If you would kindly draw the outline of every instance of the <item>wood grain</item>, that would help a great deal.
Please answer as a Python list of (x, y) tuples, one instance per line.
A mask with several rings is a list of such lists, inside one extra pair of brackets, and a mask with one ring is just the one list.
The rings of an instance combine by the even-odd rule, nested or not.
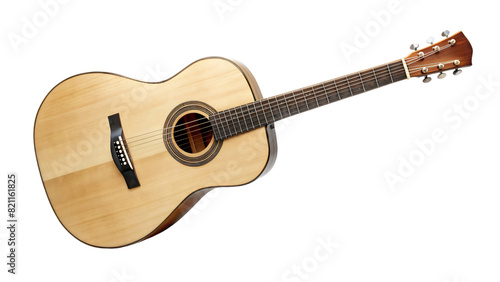
[[(405, 59), (408, 66), (411, 77), (418, 77), (453, 69), (467, 67), (472, 65), (472, 58), (473, 50), (470, 43), (463, 33), (460, 31), (442, 40), (424, 48), (418, 50), (409, 54)], [(457, 42), (453, 46), (447, 47), (450, 43), (448, 42), (453, 39)], [(421, 70), (423, 67), (428, 67), (428, 73), (422, 73)], [(437, 52), (433, 51), (434, 46), (439, 46), (441, 50)], [(419, 53), (422, 52), (425, 54), (425, 58), (419, 59)], [(458, 66), (453, 64), (454, 60), (459, 60), (460, 64)], [(438, 63), (442, 63), (444, 67), (442, 69), (438, 69)]]
[[(204, 188), (241, 185), (252, 181), (263, 172), (271, 159), (267, 133), (264, 127), (225, 140), (218, 155), (209, 163), (198, 167), (189, 167), (181, 164), (172, 158), (165, 148), (161, 134), (166, 117), (173, 108), (186, 101), (200, 101), (210, 105), (219, 111), (262, 98), (253, 78), (244, 67), (234, 62), (220, 58), (207, 58), (195, 62), (170, 79), (159, 83), (146, 83), (107, 73), (86, 73), (69, 78), (58, 85), (48, 94), (41, 106), (36, 118), (34, 136), (37, 159), (43, 182), (50, 202), (58, 218), (67, 230), (78, 239), (90, 245), (101, 247), (119, 247), (136, 242), (157, 234), (175, 222), (209, 190)], [(109, 145), (110, 134), (107, 117), (119, 112), (126, 138), (157, 130), (159, 134), (155, 141), (129, 148), (141, 186), (133, 189), (128, 189), (123, 178), (112, 161)]]

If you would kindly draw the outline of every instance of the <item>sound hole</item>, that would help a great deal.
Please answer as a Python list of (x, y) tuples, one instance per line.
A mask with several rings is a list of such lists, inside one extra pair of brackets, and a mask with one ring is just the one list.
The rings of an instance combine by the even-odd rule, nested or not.
[(174, 133), (174, 139), (176, 144), (180, 148), (185, 152), (190, 153), (197, 153), (203, 151), (210, 143), (212, 139), (213, 134), (212, 129), (210, 123), (206, 117), (200, 114), (196, 113), (190, 113), (185, 115), (180, 118), (175, 126)]

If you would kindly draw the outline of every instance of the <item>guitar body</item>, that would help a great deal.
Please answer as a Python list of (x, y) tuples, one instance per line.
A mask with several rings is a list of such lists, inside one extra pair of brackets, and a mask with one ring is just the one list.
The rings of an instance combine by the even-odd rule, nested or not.
[[(272, 124), (217, 142), (212, 133), (204, 129), (210, 113), (249, 103), (262, 98), (257, 85), (249, 71), (243, 65), (221, 58), (207, 58), (195, 62), (170, 79), (157, 83), (147, 83), (107, 73), (87, 73), (74, 76), (65, 80), (52, 89), (43, 102), (37, 115), (34, 130), (35, 149), (40, 172), (48, 198), (55, 213), (62, 224), (76, 238), (89, 245), (100, 247), (120, 247), (146, 239), (166, 229), (182, 217), (200, 198), (214, 187), (243, 185), (252, 181), (271, 168), (276, 156), (276, 143)], [(117, 114), (120, 120), (133, 172), (140, 185), (130, 188), (112, 155), (111, 124), (109, 117)], [(169, 129), (184, 124), (185, 129), (177, 136)], [(198, 123), (196, 128), (185, 125)]]

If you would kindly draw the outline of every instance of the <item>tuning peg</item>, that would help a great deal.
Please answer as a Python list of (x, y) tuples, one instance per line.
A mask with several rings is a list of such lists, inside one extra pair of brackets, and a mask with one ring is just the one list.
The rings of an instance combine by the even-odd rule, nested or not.
[(429, 44), (432, 45), (434, 41), (434, 37), (430, 36), (432, 37), (430, 37), (425, 41)]
[(424, 79), (423, 80), (424, 83), (427, 83), (431, 81), (432, 79), (432, 78), (426, 75)]
[(442, 36), (447, 38), (448, 37), (450, 33), (449, 30), (444, 30), (441, 35), (442, 35)]
[(410, 49), (416, 51), (418, 49), (419, 45), (418, 43), (413, 43), (410, 47)]
[(453, 73), (454, 75), (458, 75), (462, 73), (462, 70), (460, 69), (455, 69)]
[(437, 79), (442, 79), (446, 77), (446, 73), (440, 72), (440, 73), (437, 77), (439, 78)]

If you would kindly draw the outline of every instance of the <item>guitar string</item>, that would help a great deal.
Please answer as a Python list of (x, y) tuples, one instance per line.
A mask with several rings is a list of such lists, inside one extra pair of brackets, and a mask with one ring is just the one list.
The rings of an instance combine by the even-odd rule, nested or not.
[[(297, 94), (301, 96), (297, 99), (296, 98), (297, 102), (305, 102), (310, 101), (314, 99), (329, 99), (325, 96), (328, 94), (324, 93), (320, 93), (319, 96), (311, 96), (311, 94), (316, 94), (312, 87), (316, 88), (320, 86), (317, 84), (313, 86), (305, 87), (303, 87), (307, 90), (303, 92), (305, 94)], [(350, 87), (354, 86), (358, 86), (365, 83), (360, 79), (358, 80), (356, 76), (356, 79), (351, 79), (351, 83), (349, 84), (345, 83), (340, 85), (343, 87), (329, 87), (332, 86), (332, 82), (325, 84), (325, 90), (328, 84), (328, 88), (327, 92), (331, 90), (336, 90), (341, 91), (346, 90)], [(198, 127), (201, 125), (209, 124), (208, 126), (202, 127), (197, 130), (202, 130), (211, 127), (210, 121), (206, 121), (201, 123), (194, 126), (193, 126), (186, 128), (189, 129), (193, 127)], [(252, 118), (253, 113), (251, 113), (247, 110), (243, 110), (241, 117), (246, 119), (248, 117)], [(181, 139), (178, 139), (178, 138), (188, 134), (186, 132), (175, 137), (178, 143), (185, 140), (188, 140), (189, 137)], [(371, 82), (376, 80), (377, 78), (374, 76), (369, 76), (367, 79), (366, 75), (364, 81), (367, 82)], [(141, 141), (155, 137), (157, 137), (157, 135), (153, 135), (153, 136), (143, 138), (139, 140), (137, 140), (133, 142), (129, 142), (129, 144), (132, 143), (136, 142)], [(256, 111), (255, 114), (258, 119), (257, 115), (264, 114), (264, 110), (260, 110), (259, 106), (259, 110)], [(395, 67), (394, 66), (395, 70), (391, 71), (391, 73), (398, 74), (402, 72), (397, 70), (399, 68)], [(158, 139), (154, 140), (152, 140), (144, 142), (140, 144), (135, 145), (133, 146), (137, 146), (145, 144), (153, 141), (160, 140)], [(277, 96), (276, 96), (274, 100), (278, 100), (278, 96), (283, 96), (291, 93), (285, 93)], [(266, 108), (268, 105), (270, 110), (271, 110), (271, 104), (268, 99), (267, 102)], [(272, 101), (272, 104), (279, 104), (279, 101)], [(381, 75), (384, 73), (389, 73), (389, 70), (384, 72), (378, 74)], [(171, 140), (172, 137), (168, 136), (166, 140)], [(197, 134), (192, 135), (192, 137), (195, 137), (201, 134)], [(244, 129), (243, 128), (240, 123), (240, 129)], [(381, 67), (385, 68), (386, 66), (382, 65)], [(233, 127), (235, 127), (235, 123), (233, 123)], [(184, 145), (188, 143), (180, 143)], [(247, 123), (246, 125), (246, 129), (248, 127)], [(226, 118), (226, 123), (228, 123), (227, 119)], [(356, 81), (353, 84), (352, 81)], [(245, 105), (241, 105), (242, 108)], [(236, 110), (235, 108), (235, 113), (237, 114)], [(162, 135), (166, 135), (168, 133), (166, 133)], [(235, 132), (238, 131), (236, 128)], [(369, 79), (371, 78), (376, 78), (374, 79)], [(272, 99), (273, 97), (269, 98)], [(347, 98), (346, 96), (344, 99)], [(285, 100), (286, 98), (282, 99)], [(229, 124), (228, 127), (230, 127)], [(353, 86), (348, 86), (351, 85)], [(330, 94), (332, 93), (327, 93)], [(305, 96), (307, 97), (302, 97)], [(238, 118), (239, 120), (239, 115)]]
[[(304, 91), (304, 88), (299, 89), (302, 90), (302, 94), (297, 94), (299, 97), (298, 101), (303, 102), (305, 102), (310, 101), (314, 99), (318, 103), (317, 98), (323, 99), (321, 98), (326, 99), (328, 100), (327, 95), (328, 95), (327, 91), (326, 93), (319, 94), (319, 98), (315, 93), (314, 88), (319, 87), (319, 83), (317, 84), (312, 86), (306, 87), (306, 91)], [(349, 85), (355, 86), (359, 86), (360, 84), (364, 84), (363, 80), (361, 77), (359, 80), (351, 78), (351, 82), (353, 79), (356, 83), (351, 83), (346, 79), (347, 84), (343, 84), (342, 83), (341, 88), (337, 88), (337, 90), (346, 90), (347, 88), (351, 88), (351, 86)], [(439, 51), (434, 51), (426, 54), (426, 56), (422, 57), (424, 58), (415, 56), (413, 60), (412, 61), (408, 60), (407, 65), (413, 64), (414, 63), (420, 60), (433, 54), (438, 52)], [(427, 65), (423, 65), (410, 68), (412, 73), (419, 71), (420, 71), (420, 67), (429, 65), (428, 63)], [(400, 71), (399, 72), (399, 67), (392, 67), (395, 68), (391, 71), (389, 70), (384, 73), (392, 73), (398, 74)], [(374, 75), (375, 79), (368, 79), (371, 77), (365, 77), (364, 81), (373, 81), (377, 78)], [(134, 147), (142, 145), (156, 140), (152, 140), (143, 143), (134, 145)], [(201, 125), (206, 124), (211, 122), (208, 121), (195, 125), (199, 127)], [(188, 138), (183, 138), (185, 139), (178, 139), (177, 141), (178, 145), (180, 141), (188, 140)], [(381, 65), (373, 68), (373, 69), (383, 67), (385, 68), (386, 65)], [(449, 46), (445, 46), (441, 47), (441, 50), (443, 50), (452, 45), (447, 45)], [(232, 121), (236, 133), (238, 131), (235, 126), (234, 120)], [(177, 140), (177, 138), (187, 134), (187, 132), (176, 137)], [(356, 76), (355, 72), (354, 74), (346, 75), (346, 77), (349, 76)], [(271, 106), (268, 99), (268, 102), (269, 108), (272, 112)], [(143, 139), (140, 139), (143, 140), (148, 139), (153, 137), (155, 136), (150, 136), (152, 137), (147, 137)], [(228, 123), (228, 128), (230, 131), (230, 126), (226, 118), (226, 123)], [(252, 118), (250, 113), (247, 111), (248, 115), (251, 119)], [(243, 116), (242, 117), (246, 118), (246, 114), (242, 112)], [(201, 134), (202, 133), (193, 135), (191, 136), (194, 137)], [(332, 82), (325, 84), (331, 86)], [(260, 110), (256, 111), (256, 115), (258, 115)], [(207, 128), (207, 127), (202, 127), (200, 130)], [(333, 88), (328, 87), (330, 88), (327, 90), (332, 90)], [(281, 95), (290, 94), (288, 93), (283, 93), (285, 94), (281, 94)], [(240, 129), (243, 129), (241, 125), (240, 123)], [(262, 113), (265, 114), (263, 108)], [(277, 105), (280, 102), (276, 101)], [(271, 113), (272, 114), (274, 119), (274, 115), (271, 111)], [(379, 73), (379, 75), (382, 75), (383, 73)], [(276, 95), (275, 100), (278, 99)], [(314, 96), (309, 95), (312, 93)], [(270, 97), (271, 100), (274, 97)], [(235, 113), (237, 114), (236, 110), (235, 108)], [(196, 120), (192, 121), (190, 122), (195, 122)], [(170, 137), (166, 137), (170, 139), (172, 138)], [(171, 128), (175, 127), (176, 126), (172, 126)], [(349, 87), (344, 87), (347, 85)], [(370, 70), (366, 70), (364, 71), (368, 71)], [(301, 96), (303, 96), (303, 100), (302, 98)], [(310, 96), (309, 98), (306, 96)], [(272, 103), (274, 104), (274, 100)], [(162, 129), (160, 130), (164, 130), (166, 129)], [(135, 141), (135, 142), (139, 141), (139, 140)], [(321, 97), (324, 96), (326, 97)], [(230, 112), (229, 113), (232, 115)], [(187, 127), (190, 128), (192, 127)], [(128, 142), (131, 143), (133, 142)], [(183, 143), (186, 144), (188, 143)]]
[[(300, 99), (300, 96), (310, 96), (311, 93), (315, 94), (314, 91), (313, 87), (318, 87), (319, 85), (319, 84), (314, 86), (308, 87), (308, 88), (314, 92), (308, 91), (303, 91), (303, 95), (299, 95), (299, 101), (302, 102), (309, 100), (310, 101), (314, 97), (310, 97), (311, 99), (304, 97), (304, 99)], [(180, 146), (187, 144), (188, 143), (179, 143), (182, 141), (187, 140), (186, 138), (182, 139), (177, 139), (183, 135), (185, 135), (188, 133), (184, 133), (176, 137), (177, 142)], [(324, 93), (320, 95), (319, 99), (323, 98), (322, 95), (326, 95), (324, 98), (328, 100), (326, 96), (328, 94)], [(137, 146), (145, 144), (156, 140), (151, 140), (140, 144), (136, 145)], [(360, 83), (354, 83), (353, 86), (358, 85), (364, 82), (360, 79)], [(237, 132), (238, 131), (235, 126), (234, 120), (232, 120), (233, 126), (235, 128), (235, 132)], [(318, 99), (318, 96), (315, 96), (314, 98), (319, 105)], [(243, 133), (244, 132), (243, 128), (239, 122), (238, 120), (238, 122)], [(228, 123), (228, 130), (230, 130), (230, 126), (226, 118), (226, 123)], [(338, 90), (343, 90), (348, 89), (345, 87), (343, 87)], [(206, 127), (202, 127), (200, 130), (205, 129), (203, 128), (211, 127), (211, 125)], [(205, 122), (198, 125), (197, 126), (205, 124), (210, 122)], [(201, 132), (200, 134), (197, 134), (191, 136), (193, 137), (202, 134)], [(398, 71), (392, 71), (392, 73), (398, 73)], [(374, 81), (372, 80), (367, 80), (365, 76), (365, 81)], [(171, 137), (167, 137), (167, 140), (171, 139)], [(420, 71), (420, 69), (417, 70), (412, 72)], [(245, 115), (246, 114), (242, 112), (244, 117)], [(247, 110), (246, 112), (251, 116)], [(274, 120), (274, 116), (272, 112), (271, 113), (273, 116)], [(333, 88), (329, 88), (330, 91)], [(235, 108), (235, 113), (237, 114), (236, 110)], [(268, 102), (269, 106), (270, 106), (269, 102), (268, 100)], [(151, 136), (150, 138), (156, 136)], [(264, 112), (264, 108), (262, 111)], [(270, 110), (272, 109), (269, 107)], [(248, 127), (247, 124), (246, 127)], [(258, 116), (258, 111), (257, 114)]]
[[(159, 131), (170, 129), (174, 127), (173, 125), (172, 127), (160, 129), (138, 135), (128, 138), (129, 142), (130, 143), (131, 143), (130, 141), (134, 139), (139, 138), (145, 135)], [(379, 72), (379, 75), (383, 75), (387, 73), (389, 73), (388, 72), (384, 70), (383, 72)], [(187, 123), (185, 124), (192, 123), (199, 121), (199, 118), (198, 120), (194, 120)], [(380, 67), (384, 67), (385, 69), (385, 65), (383, 65), (379, 66), (373, 67), (373, 69)], [(346, 76), (352, 75), (356, 75), (354, 74), (350, 74)], [(306, 88), (308, 87), (303, 87)], [(362, 72), (361, 70), (360, 72)], [(285, 92), (284, 94), (286, 94)], [(282, 95), (281, 93), (280, 95)], [(278, 94), (277, 96), (279, 96)], [(137, 141), (139, 141), (138, 139)], [(418, 57), (417, 58), (418, 60)]]
[[(322, 99), (326, 99), (326, 95), (324, 91), (320, 90), (324, 93), (318, 93), (315, 97), (312, 95), (314, 92), (312, 87), (303, 87), (306, 88), (303, 95), (301, 92), (296, 98), (298, 104), (303, 102), (310, 101), (317, 98)], [(283, 96), (291, 94), (291, 92), (287, 92), (268, 99), (275, 100), (273, 101), (267, 100), (268, 104), (263, 100), (259, 100), (249, 103), (249, 105), (259, 101), (263, 101), (263, 106), (270, 109), (270, 107), (276, 106), (280, 103), (275, 101), (280, 98), (282, 103), (286, 98), (281, 99), (280, 95)], [(330, 97), (336, 90), (343, 91), (349, 89), (346, 83), (340, 84), (339, 82), (340, 87), (335, 87), (333, 82), (324, 84)], [(255, 111), (250, 112), (246, 109), (243, 109), (244, 112), (237, 117), (239, 118), (252, 118), (253, 115), (259, 115), (264, 113), (264, 111), (259, 105), (259, 109)], [(351, 88), (361, 85), (361, 79), (351, 79)], [(141, 139), (127, 142), (128, 144), (132, 144), (157, 136), (156, 134), (149, 137), (145, 137)], [(205, 124), (210, 124), (209, 120), (206, 121), (193, 126), (188, 127), (185, 129), (190, 129), (194, 127), (198, 127)], [(375, 79), (369, 79), (375, 77), (373, 76), (363, 79), (363, 84), (369, 82), (375, 81)], [(402, 73), (402, 71), (395, 70), (391, 73), (397, 74)], [(163, 129), (163, 131), (169, 131), (167, 130), (175, 127), (175, 126)], [(212, 125), (204, 127), (199, 130), (204, 129)], [(321, 86), (316, 85), (315, 88), (319, 87)], [(240, 106), (242, 107), (248, 104), (245, 104)], [(379, 75), (383, 75), (380, 72)], [(308, 96), (307, 98), (303, 96)], [(203, 119), (198, 119), (198, 121)], [(157, 132), (162, 130), (157, 130)], [(162, 134), (165, 135), (166, 133)]]
[[(158, 131), (165, 130), (173, 128), (173, 125), (172, 127), (163, 129), (156, 130), (151, 132), (145, 133), (132, 137), (128, 138), (130, 144), (131, 143), (139, 141), (146, 139), (151, 137), (146, 137), (142, 139), (131, 141), (132, 140), (136, 138), (141, 137), (148, 134), (157, 132)], [(412, 56), (414, 57), (409, 57), (404, 61), (409, 65), (410, 65), (419, 60), (423, 59), (422, 57), (418, 56)], [(431, 51), (424, 56), (424, 58), (429, 56), (437, 52), (438, 51)], [(443, 46), (442, 49), (443, 50), (452, 45), (450, 44), (447, 46)], [(185, 124), (187, 124), (199, 121), (200, 120), (194, 120), (187, 123)], [(379, 75), (383, 74), (388, 72), (383, 72), (385, 73), (379, 73)], [(386, 66), (382, 65), (380, 66), (386, 68), (384, 67)], [(352, 74), (350, 75), (354, 75), (356, 74)], [(375, 66), (373, 69), (376, 68)]]
[[(298, 101), (299, 102), (305, 102), (313, 100), (313, 97), (316, 101), (318, 98), (321, 99), (327, 99), (326, 96), (328, 92), (323, 93), (319, 94), (319, 97), (317, 96), (310, 96), (311, 93), (315, 94), (313, 87), (317, 87), (320, 85), (315, 85), (317, 86), (307, 87), (311, 90), (307, 90), (303, 92), (305, 94), (298, 94), (300, 95)], [(189, 143), (180, 143), (181, 141), (188, 140), (189, 136), (188, 138), (178, 139), (180, 137), (187, 134), (188, 133), (185, 133), (175, 137), (177, 141), (176, 143), (180, 146), (188, 144)], [(328, 90), (333, 90), (333, 89), (341, 91), (345, 90), (351, 87), (350, 84), (343, 84), (341, 85), (345, 87), (335, 88), (328, 87)], [(247, 110), (245, 110), (246, 114), (242, 112), (243, 116), (241, 116), (246, 118), (247, 114), (251, 118), (252, 114)], [(364, 82), (360, 79), (359, 78), (359, 83), (352, 83), (352, 86), (359, 86), (360, 84), (364, 84)], [(160, 139), (156, 139), (154, 140), (150, 140), (134, 146), (138, 146), (149, 143)], [(211, 122), (207, 121), (196, 125), (198, 126), (206, 124)], [(211, 127), (211, 125), (209, 125), (198, 129), (201, 130)], [(256, 116), (259, 120), (261, 119), (257, 117), (261, 111), (260, 109), (256, 112)], [(377, 78), (373, 79), (366, 79), (366, 77), (365, 78), (366, 82), (370, 81), (370, 82), (375, 80)], [(393, 73), (397, 74), (401, 71), (394, 70), (396, 71), (391, 71), (391, 73)], [(233, 128), (235, 128), (235, 132), (237, 132), (238, 131), (235, 126), (236, 125), (233, 121)], [(192, 138), (203, 134), (201, 133), (197, 134), (192, 135)], [(142, 139), (150, 139), (148, 138), (156, 137), (156, 135)], [(168, 136), (166, 140), (171, 140), (172, 137)], [(230, 126), (226, 118), (226, 123), (228, 123), (228, 129), (230, 129)], [(263, 108), (262, 113), (265, 114)], [(242, 129), (241, 123), (240, 125), (240, 129)], [(420, 72), (420, 69), (416, 70)], [(345, 85), (349, 85), (346, 88)], [(303, 98), (302, 97), (302, 96), (307, 96)], [(235, 108), (235, 113), (237, 113), (236, 110)], [(270, 107), (268, 108), (272, 111)], [(286, 94), (290, 94), (288, 93), (283, 93)], [(271, 114), (274, 116), (272, 112)], [(331, 87), (331, 82), (330, 85)], [(324, 96), (326, 97), (321, 97)], [(269, 100), (268, 103), (269, 105)], [(274, 105), (274, 100), (273, 103)]]
[[(329, 92), (326, 92), (319, 94), (315, 97), (312, 95), (310, 95), (314, 92), (310, 91), (304, 91), (305, 95), (310, 97), (306, 98), (307, 97), (297, 97), (297, 103), (301, 102), (305, 102), (315, 100), (316, 98), (325, 99), (327, 94), (331, 94), (335, 92), (333, 91)], [(152, 142), (162, 139), (163, 141), (163, 136), (167, 135), (165, 134), (167, 133), (163, 134), (162, 133), (162, 137), (156, 139), (143, 142), (143, 143), (131, 145), (130, 147), (136, 147)], [(346, 87), (342, 87), (338, 88), (332, 87), (328, 87), (328, 90), (335, 90), (343, 91), (349, 89), (349, 86)], [(207, 128), (211, 127), (210, 122), (211, 121), (208, 121), (201, 123), (198, 125), (209, 124), (208, 126), (203, 127), (199, 129), (200, 131)], [(245, 110), (248, 114), (248, 115), (244, 113), (243, 117), (248, 118), (246, 117), (252, 118), (253, 114)], [(187, 140), (190, 138), (189, 137), (181, 139), (177, 139), (179, 136), (176, 137), (177, 143), (176, 141), (177, 144), (182, 141)], [(259, 109), (255, 113), (256, 116), (260, 114), (260, 113), (265, 114), (264, 111)], [(361, 80), (360, 83), (352, 83), (350, 87), (357, 86), (361, 85)], [(362, 81), (371, 82), (377, 80), (375, 79), (377, 78), (373, 79), (365, 79)], [(400, 71), (396, 71), (390, 72), (395, 74), (402, 73), (404, 70)], [(149, 139), (155, 137), (157, 137), (157, 135), (153, 135), (155, 136), (147, 137), (141, 140)], [(202, 133), (192, 135), (192, 137), (198, 136), (203, 134)], [(173, 138), (169, 136), (166, 139), (170, 141)], [(189, 143), (187, 142), (183, 143), (180, 143), (182, 145), (178, 145), (181, 146)], [(348, 97), (341, 98), (344, 99), (351, 96), (346, 96)], [(297, 95), (303, 96), (305, 96), (301, 94), (303, 93)], [(230, 125), (228, 124), (229, 129), (230, 129)], [(284, 94), (281, 94), (277, 96), (280, 96)], [(187, 134), (183, 134), (180, 136), (185, 135)], [(347, 84), (342, 85), (346, 86)], [(283, 93), (286, 94), (290, 94), (288, 93)], [(259, 100), (257, 101), (261, 101), (263, 100)], [(228, 121), (225, 122), (228, 123)], [(235, 125), (234, 122), (233, 125)], [(326, 83), (325, 86), (327, 85)]]
[[(354, 86), (358, 86), (366, 82), (375, 81), (369, 78), (377, 78), (371, 74), (367, 76), (365, 75), (363, 80), (359, 79), (359, 74), (354, 73), (345, 76), (355, 76), (355, 78), (351, 78), (349, 83), (342, 82), (342, 84), (338, 83), (336, 87), (331, 88), (335, 82), (331, 81), (326, 83), (318, 83), (314, 85), (305, 87), (298, 90), (297, 91), (305, 89), (304, 94), (296, 94), (301, 96), (297, 98), (298, 101), (303, 102), (302, 96), (307, 95), (314, 94), (313, 87), (316, 88), (324, 86), (328, 88), (328, 90), (336, 89), (338, 88), (339, 91), (344, 90), (349, 88), (347, 87), (343, 87), (349, 85)], [(281, 94), (262, 100), (258, 100), (247, 104), (251, 104), (258, 101), (262, 101), (266, 100), (269, 102), (264, 106), (276, 106), (279, 102), (275, 101), (279, 96), (283, 96), (292, 93), (289, 92)], [(396, 74), (402, 73), (404, 67), (392, 67), (391, 73)], [(389, 71), (385, 70), (378, 73), (379, 77), (390, 72)], [(148, 138), (150, 137), (146, 137), (136, 141), (128, 142), (129, 144), (134, 143)], [(250, 116), (253, 114), (249, 114), (248, 110), (245, 110), (246, 114), (240, 117)], [(386, 68), (386, 64), (372, 68)], [(173, 127), (164, 128), (163, 131), (168, 131), (166, 130), (171, 129), (176, 126), (171, 126)], [(190, 123), (195, 122), (204, 119), (204, 118), (187, 122)], [(135, 137), (137, 137), (144, 136), (150, 133), (145, 133)], [(252, 112), (259, 114), (262, 110), (258, 108), (257, 112)], [(153, 133), (163, 130), (162, 129), (149, 132)], [(341, 80), (344, 77), (340, 77), (335, 80)], [(322, 93), (318, 95), (325, 95)], [(127, 139), (130, 140), (134, 137)], [(368, 69), (363, 71), (369, 71)], [(240, 106), (245, 106), (245, 104)], [(225, 112), (223, 111), (217, 113)], [(191, 127), (186, 128), (190, 129)]]
[[(135, 136), (131, 137), (127, 139), (129, 144), (150, 138), (151, 137), (146, 137), (142, 139), (136, 140), (134, 140), (134, 139), (153, 133), (164, 130), (165, 131), (174, 127), (173, 125), (172, 127), (168, 128), (161, 129), (150, 132), (145, 133)], [(413, 56), (415, 57), (409, 57), (405, 60), (407, 64), (408, 65), (412, 64), (417, 61), (424, 58), (422, 58), (418, 56)], [(202, 119), (197, 119), (184, 124), (194, 123)], [(385, 67), (383, 64), (379, 66), (371, 68), (374, 69), (380, 67)], [(381, 75), (389, 72), (383, 72), (378, 74)], [(432, 52), (427, 54), (427, 56), (434, 54)], [(444, 45), (442, 49), (446, 48)], [(354, 74), (349, 74), (352, 75), (356, 75)]]
[[(422, 68), (420, 67), (425, 67), (433, 65), (436, 65), (434, 64), (426, 64), (424, 65), (420, 65), (416, 67), (409, 68), (409, 69), (413, 69), (411, 70), (418, 68), (419, 71)], [(450, 61), (440, 62), (444, 64), (450, 63), (452, 63), (455, 61), (453, 60)]]
[[(141, 137), (148, 134), (155, 133), (159, 131), (166, 131), (175, 127), (175, 126), (165, 128), (156, 130), (129, 138), (127, 139), (129, 144), (143, 140), (143, 139), (136, 140), (132, 141), (130, 141), (136, 138)], [(287, 94), (289, 94), (292, 92), (286, 92), (288, 93), (283, 93), (269, 98), (267, 99), (271, 99), (275, 97), (278, 98)], [(390, 73), (386, 70), (382, 71), (377, 74), (381, 76)], [(204, 119), (206, 118), (199, 118), (201, 119), (194, 120), (184, 124), (193, 123)], [(333, 80), (332, 81), (324, 84), (326, 88), (326, 86), (332, 86)], [(373, 69), (381, 67), (386, 68), (385, 64), (380, 66), (377, 66), (373, 68)], [(370, 76), (365, 78), (364, 80), (368, 81), (367, 78), (372, 78), (371, 73)], [(272, 106), (276, 106), (274, 105), (278, 102), (272, 101)], [(348, 76), (354, 76), (357, 74), (348, 74), (350, 75), (345, 75)], [(344, 83), (339, 86), (345, 86), (348, 84)], [(301, 89), (307, 88), (310, 88), (314, 86), (308, 86)], [(344, 78), (343, 77), (339, 77), (334, 80), (340, 79)], [(309, 89), (307, 93), (308, 94), (312, 93)], [(393, 72), (393, 73), (397, 72), (399, 67)], [(226, 111), (224, 110), (217, 112), (220, 113)], [(253, 102), (248, 103), (248, 104), (252, 104)], [(255, 102), (259, 101), (261, 100), (256, 100)], [(245, 106), (246, 104), (245, 105), (241, 105), (241, 106)], [(352, 84), (353, 86), (356, 84)], [(342, 90), (344, 89), (340, 89), (338, 90)], [(402, 66), (401, 69), (402, 71)], [(362, 72), (364, 71), (359, 71)], [(318, 87), (320, 86), (315, 86)], [(261, 110), (256, 110), (259, 111)]]

